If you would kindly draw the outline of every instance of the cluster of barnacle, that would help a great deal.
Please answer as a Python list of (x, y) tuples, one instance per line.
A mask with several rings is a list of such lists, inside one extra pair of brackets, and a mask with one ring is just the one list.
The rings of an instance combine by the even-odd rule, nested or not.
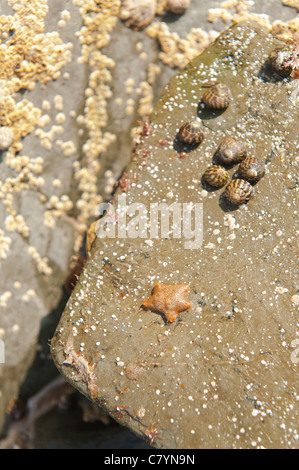
[[(254, 193), (253, 185), (257, 183), (265, 174), (265, 166), (263, 162), (252, 156), (247, 156), (247, 150), (243, 143), (232, 137), (227, 137), (219, 146), (215, 155), (219, 163), (209, 166), (204, 173), (204, 180), (211, 186), (218, 188), (225, 186), (229, 180), (229, 175), (225, 167), (240, 163), (237, 173), (239, 177), (234, 179), (226, 186), (225, 195), (228, 201), (234, 205), (240, 205), (248, 201)], [(232, 94), (227, 85), (219, 82), (214, 85), (209, 85), (208, 89), (204, 94), (202, 100), (208, 108), (219, 110), (227, 108), (232, 98)], [(181, 141), (190, 145), (197, 145), (201, 143), (204, 138), (204, 128), (200, 119), (197, 118), (184, 124), (179, 130), (178, 137)]]

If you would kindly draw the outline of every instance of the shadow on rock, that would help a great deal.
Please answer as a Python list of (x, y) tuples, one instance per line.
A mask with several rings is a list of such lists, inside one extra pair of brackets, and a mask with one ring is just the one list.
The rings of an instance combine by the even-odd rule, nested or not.
[(273, 68), (270, 63), (269, 59), (267, 59), (263, 64), (260, 69), (258, 74), (258, 78), (260, 78), (263, 82), (270, 83), (276, 83), (280, 82), (284, 80), (284, 77), (280, 76)]
[(209, 120), (214, 119), (222, 115), (226, 110), (226, 108), (222, 109), (212, 109), (208, 107), (204, 104), (202, 100), (198, 102), (197, 111), (197, 116), (202, 120)]
[(218, 190), (222, 188), (212, 186), (207, 182), (204, 176), (202, 174), (201, 181), (202, 188), (208, 192), (213, 192), (220, 191)]
[(225, 192), (224, 192), (220, 195), (219, 200), (219, 205), (221, 209), (225, 212), (233, 212), (239, 209), (240, 206), (234, 205), (230, 203), (227, 199), (225, 195)]
[(197, 149), (197, 147), (201, 144), (189, 144), (183, 143), (179, 138), (177, 133), (173, 142), (173, 147), (176, 152), (180, 154), (181, 153), (189, 153)]

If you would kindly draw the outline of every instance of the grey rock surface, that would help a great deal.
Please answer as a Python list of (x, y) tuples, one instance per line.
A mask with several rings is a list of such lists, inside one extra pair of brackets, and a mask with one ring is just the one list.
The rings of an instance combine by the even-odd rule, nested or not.
[[(117, 191), (112, 202), (116, 209), (121, 194), (126, 196), (126, 204), (142, 203), (149, 212), (152, 202), (200, 204), (203, 210), (203, 223), (195, 228), (203, 231), (203, 243), (189, 248), (183, 235), (152, 238), (149, 232), (138, 237), (150, 219), (131, 218), (129, 237), (97, 238), (91, 255), (70, 299), (52, 341), (52, 356), (62, 375), (84, 394), (103, 407), (116, 419), (152, 445), (161, 448), (293, 448), (298, 446), (297, 367), (292, 344), (296, 337), (296, 306), (292, 300), (298, 288), (297, 237), (297, 220), (298, 112), (290, 98), (296, 84), (281, 81), (265, 63), (270, 52), (280, 44), (261, 27), (250, 24), (234, 25), (220, 36), (216, 42), (172, 79), (166, 87), (151, 116), (151, 128), (136, 148), (125, 174), (127, 192)], [(202, 184), (201, 178), (221, 140), (232, 134), (246, 143), (249, 153), (265, 161), (267, 169), (265, 177), (255, 186), (255, 197), (246, 205), (236, 209), (227, 204), (222, 190), (211, 191)], [(190, 287), (191, 309), (181, 313), (176, 323), (166, 323), (163, 315), (142, 309), (142, 304), (158, 281), (167, 284), (187, 283)], [(201, 85), (212, 80), (228, 83), (233, 93), (233, 101), (224, 113), (207, 112), (199, 105), (204, 90)], [(206, 131), (203, 143), (180, 158), (181, 147), (176, 138), (180, 125), (197, 115), (202, 118)], [(112, 230), (125, 215), (120, 212), (108, 221)], [(192, 241), (200, 239), (199, 232), (194, 232)], [(132, 240), (133, 224), (138, 234)], [(231, 178), (236, 170), (235, 166), (229, 170)]]
[[(63, 295), (62, 286), (69, 271), (69, 261), (72, 254), (76, 236), (74, 220), (69, 215), (73, 203), (69, 202), (69, 207), (54, 214), (56, 208), (49, 202), (53, 196), (60, 202), (62, 196), (70, 194), (73, 178), (73, 162), (80, 159), (80, 148), (68, 157), (62, 152), (57, 140), (78, 142), (78, 127), (71, 111), (76, 113), (81, 111), (86, 81), (86, 67), (78, 68), (77, 59), (80, 54), (80, 44), (74, 33), (81, 25), (81, 19), (77, 8), (69, 2), (51, 2), (51, 13), (45, 21), (43, 38), (48, 47), (44, 52), (47, 61), (57, 41), (57, 46), (72, 52), (71, 60), (61, 64), (60, 76), (52, 77), (49, 72), (47, 84), (41, 83), (39, 75), (33, 75), (31, 81), (36, 86), (30, 90), (25, 87), (14, 94), (9, 92), (5, 80), (1, 82), (4, 87), (4, 104), (1, 100), (1, 109), (6, 106), (7, 100), (14, 99), (21, 111), (26, 102), (33, 105), (39, 118), (35, 120), (28, 110), (23, 119), (15, 111), (13, 128), (23, 128), (24, 138), (15, 143), (21, 147), (11, 149), (0, 154), (0, 263), (0, 338), (5, 347), (5, 363), (0, 363), (0, 429), (2, 429), (5, 413), (11, 400), (16, 398), (36, 353), (37, 342), (42, 320), (56, 307)], [(20, 53), (25, 55), (30, 48), (30, 40), (38, 48), (40, 39), (29, 35), (28, 43), (21, 44), (22, 33), (29, 34), (21, 24), (29, 15), (25, 6), (23, 18), (16, 33), (16, 42), (20, 44)], [(9, 67), (9, 46), (4, 50), (8, 40), (2, 28), (1, 79), (5, 76), (5, 72)], [(61, 19), (61, 13), (65, 6), (69, 9), (72, 20), (70, 27), (60, 28), (56, 25)], [(3, 1), (0, 8), (4, 19), (8, 14), (16, 19), (18, 4), (14, 12), (9, 2)], [(35, 9), (35, 22), (40, 21), (43, 25), (43, 1)], [(13, 165), (10, 154), (20, 159), (24, 156), (27, 160), (20, 168)], [(50, 133), (56, 124), (56, 131), (51, 138), (43, 138), (39, 132)], [(22, 170), (26, 166), (33, 168), (28, 177), (22, 175)], [(46, 224), (47, 212), (53, 216), (55, 224)], [(72, 100), (70, 94), (70, 81), (68, 77), (72, 77)], [(44, 383), (37, 383), (42, 387), (50, 378), (46, 377)], [(51, 34), (58, 29), (56, 40)], [(32, 166), (37, 158), (39, 168)], [(24, 222), (24, 229), (20, 222), (17, 226), (16, 220)], [(63, 121), (59, 130), (59, 119)], [(10, 200), (15, 212), (11, 211)], [(13, 219), (9, 226), (9, 216)], [(27, 77), (24, 72), (24, 84)], [(1, 121), (7, 116), (1, 116)]]

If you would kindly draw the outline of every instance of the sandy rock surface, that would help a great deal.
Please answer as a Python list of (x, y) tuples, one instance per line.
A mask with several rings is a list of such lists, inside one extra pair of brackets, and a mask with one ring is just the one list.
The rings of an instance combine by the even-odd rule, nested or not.
[[(169, 82), (155, 108), (141, 141), (132, 154), (132, 160), (125, 172), (126, 185), (121, 185), (115, 195), (103, 229), (111, 238), (96, 238), (92, 253), (69, 301), (52, 342), (52, 354), (61, 373), (84, 394), (108, 410), (111, 415), (154, 446), (164, 448), (295, 448), (298, 442), (296, 405), (298, 398), (293, 343), (296, 337), (296, 307), (292, 300), (298, 288), (297, 233), (298, 116), (292, 98), (297, 91), (296, 83), (289, 84), (276, 77), (266, 63), (269, 53), (280, 44), (262, 28), (245, 23), (233, 26), (200, 56), (192, 61)], [(247, 144), (248, 152), (266, 163), (266, 175), (255, 187), (255, 197), (242, 207), (233, 207), (226, 202), (222, 190), (209, 190), (200, 179), (219, 145), (225, 136), (235, 136)], [(157, 283), (189, 285), (192, 308), (179, 314), (179, 321), (168, 323), (162, 315), (142, 308), (142, 304)], [(194, 231), (153, 236), (159, 224), (152, 224), (150, 217), (153, 204), (193, 205)], [(224, 112), (215, 112), (202, 107), (203, 82), (219, 81), (229, 84), (234, 99)], [(176, 138), (180, 125), (197, 116), (201, 116), (205, 129), (204, 142), (196, 148), (186, 149)], [(230, 177), (234, 176), (237, 167), (229, 168)], [(127, 205), (127, 211), (121, 209), (121, 204)]]

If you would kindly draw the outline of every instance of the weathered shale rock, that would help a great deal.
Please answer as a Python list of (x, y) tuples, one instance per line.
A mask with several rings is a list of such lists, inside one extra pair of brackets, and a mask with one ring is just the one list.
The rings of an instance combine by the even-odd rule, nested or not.
[[(237, 24), (225, 31), (212, 46), (171, 79), (155, 108), (141, 142), (135, 149), (105, 219), (104, 232), (110, 227), (110, 237), (96, 239), (89, 259), (68, 303), (52, 341), (51, 351), (55, 362), (62, 375), (83, 393), (108, 411), (116, 419), (152, 445), (161, 448), (294, 448), (298, 446), (297, 378), (298, 348), (295, 296), (298, 289), (298, 251), (296, 229), (298, 217), (298, 128), (297, 81), (279, 80), (266, 64), (267, 57), (280, 43), (257, 25)], [(266, 174), (255, 186), (255, 195), (245, 206), (231, 207), (223, 197), (224, 189), (208, 189), (201, 178), (206, 168), (210, 165), (220, 142), (227, 136), (235, 136), (246, 144), (249, 153), (266, 162)], [(191, 287), (187, 297), (193, 307), (180, 313), (177, 322), (169, 323), (159, 314), (142, 308), (142, 304), (158, 281), (164, 284), (187, 284)], [(202, 107), (203, 83), (221, 81), (230, 87), (234, 99), (223, 113)], [(205, 127), (205, 139), (198, 147), (189, 149), (175, 138), (181, 125), (197, 116), (201, 118)], [(163, 224), (153, 220), (153, 203), (164, 204), (164, 211), (174, 203), (173, 210), (181, 210), (181, 231), (162, 233)], [(193, 226), (188, 230), (186, 205), (193, 208), (190, 212)], [(114, 212), (121, 203), (127, 207), (127, 211)], [(236, 166), (228, 170), (231, 178), (236, 173)]]
[[(86, 82), (86, 67), (78, 67), (77, 59), (80, 54), (80, 43), (71, 32), (81, 27), (81, 18), (77, 7), (67, 2), (52, 2), (48, 16), (46, 2), (11, 2), (3, 0), (1, 4), (1, 40), (0, 121), (2, 132), (6, 129), (6, 145), (0, 152), (0, 342), (5, 350), (4, 362), (0, 359), (0, 432), (2, 431), (5, 415), (10, 408), (11, 403), (18, 395), (36, 354), (42, 354), (37, 344), (42, 322), (47, 322), (46, 316), (55, 317), (54, 311), (63, 301), (62, 285), (69, 272), (69, 263), (75, 241), (74, 220), (70, 213), (73, 204), (69, 196), (73, 179), (73, 164), (79, 157), (77, 150), (66, 156), (56, 141), (78, 144), (78, 127), (69, 113), (82, 110), (83, 92)], [(38, 373), (31, 385), (33, 394), (57, 373), (45, 348), (45, 373)], [(65, 28), (55, 32), (62, 12), (67, 13), (65, 8), (69, 9), (70, 20)], [(12, 130), (9, 142), (7, 129)], [(70, 87), (68, 80), (75, 76)], [(63, 209), (57, 211), (56, 203)]]

